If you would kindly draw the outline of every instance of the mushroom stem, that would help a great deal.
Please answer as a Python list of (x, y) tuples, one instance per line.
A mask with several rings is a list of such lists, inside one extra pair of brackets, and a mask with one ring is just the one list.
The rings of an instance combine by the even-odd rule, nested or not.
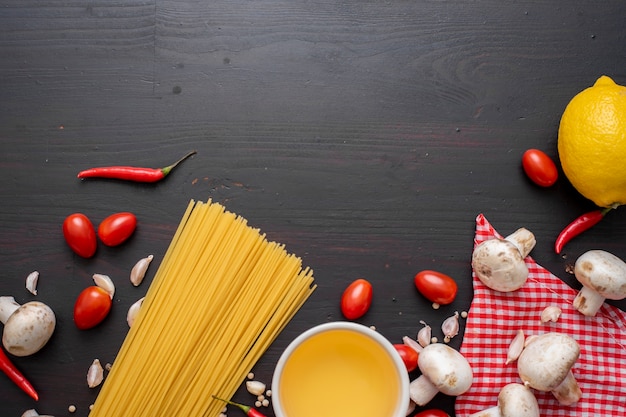
[(520, 228), (505, 238), (508, 241), (515, 245), (522, 257), (522, 258), (526, 258), (532, 250), (536, 244), (536, 240), (533, 233), (525, 228)]
[(414, 402), (419, 406), (423, 406), (430, 402), (436, 395), (440, 390), (430, 381), (428, 377), (422, 375), (410, 383), (409, 387), (410, 399)]
[(552, 392), (555, 397), (561, 405), (571, 405), (579, 401), (582, 396), (582, 392), (571, 370), (570, 370), (565, 378), (560, 385), (555, 388)]
[(5, 325), (9, 318), (20, 306), (15, 300), (13, 296), (0, 296), (0, 321)]
[(603, 304), (605, 300), (605, 297), (593, 290), (585, 286), (584, 285), (575, 298), (573, 302), (573, 306), (581, 313), (586, 316), (590, 317), (595, 316), (597, 312)]

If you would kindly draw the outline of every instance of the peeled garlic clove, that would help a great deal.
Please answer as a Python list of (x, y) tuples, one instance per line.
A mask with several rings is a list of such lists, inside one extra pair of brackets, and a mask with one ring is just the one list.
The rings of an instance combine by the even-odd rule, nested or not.
[(560, 308), (556, 306), (548, 306), (542, 311), (541, 316), (541, 321), (542, 323), (553, 322), (557, 322), (560, 317), (561, 313), (562, 312)]
[(264, 394), (266, 386), (265, 384), (259, 381), (246, 381), (246, 388), (248, 392), (256, 396)]
[(115, 291), (115, 286), (113, 282), (109, 276), (101, 274), (93, 274), (93, 278), (95, 285), (105, 290), (109, 295), (112, 299), (114, 295)]
[(153, 254), (139, 260), (134, 266), (131, 271), (130, 276), (130, 280), (133, 285), (136, 286), (140, 285), (144, 278), (147, 270), (153, 258)]
[(36, 289), (38, 281), (39, 276), (39, 272), (37, 271), (33, 271), (27, 276), (26, 281), (26, 288), (31, 294), (36, 295), (37, 295), (37, 289)]
[(89, 388), (94, 388), (101, 384), (104, 378), (104, 372), (99, 359), (94, 359), (93, 363), (89, 368), (87, 375), (87, 381)]
[(420, 322), (424, 327), (419, 331), (417, 336), (417, 340), (422, 347), (425, 347), (431, 343), (432, 331), (431, 327), (421, 320)]
[(34, 409), (29, 409), (25, 411), (24, 412), (21, 417), (33, 417), (40, 416), (40, 414)]
[(525, 341), (524, 331), (520, 329), (515, 336), (511, 342), (507, 354), (507, 358), (505, 364), (509, 365), (508, 364), (518, 359), (521, 354), (524, 347)]
[(142, 304), (145, 297), (143, 297), (131, 305), (128, 311), (127, 316), (127, 322), (129, 327), (132, 327), (132, 323), (133, 324)]
[(444, 336), (444, 342), (447, 343), (455, 336), (459, 333), (459, 323), (458, 319), (460, 314), (456, 311), (455, 314), (444, 321), (441, 328), (443, 332)]

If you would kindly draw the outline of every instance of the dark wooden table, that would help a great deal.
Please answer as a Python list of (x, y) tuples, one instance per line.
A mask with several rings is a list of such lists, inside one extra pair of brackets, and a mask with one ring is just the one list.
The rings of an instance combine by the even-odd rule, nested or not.
[[(542, 265), (574, 287), (579, 286), (565, 269), (583, 252), (596, 247), (626, 258), (626, 220), (620, 209), (567, 247), (563, 257), (551, 251), (555, 235), (573, 218), (594, 207), (561, 177), (555, 186), (544, 190), (531, 183), (521, 171), (520, 158), (525, 149), (537, 147), (555, 158), (558, 121), (568, 100), (604, 73), (626, 84), (626, 4), (622, 1), (300, 1), (85, 1), (1, 0), (0, 5), (0, 266), (0, 295), (13, 295), (21, 303), (35, 299), (48, 303), (57, 315), (58, 327), (48, 346), (31, 357), (11, 358), (40, 391), (41, 401), (34, 403), (2, 375), (0, 379), (0, 407), (2, 416), (17, 416), (33, 406), (42, 414), (69, 415), (68, 405), (77, 406), (76, 416), (86, 416), (98, 392), (86, 386), (85, 374), (93, 358), (112, 363), (127, 331), (126, 309), (148, 288), (118, 290), (110, 317), (94, 330), (78, 331), (71, 320), (75, 297), (97, 271), (124, 281), (134, 262), (151, 252), (156, 258), (146, 278), (149, 283), (190, 199), (219, 201), (283, 244), (313, 268), (319, 288), (254, 368), (257, 378), (269, 383), (278, 355), (296, 335), (315, 324), (342, 319), (338, 302), (344, 287), (359, 276), (369, 279), (376, 289), (373, 307), (360, 322), (374, 326), (394, 343), (419, 330), (419, 319), (437, 323), (455, 311), (468, 310), (472, 299), (470, 262), (476, 216), (482, 212), (503, 235), (523, 226), (536, 233), (537, 245), (531, 255)], [(100, 246), (96, 257), (86, 260), (75, 256), (64, 242), (60, 225), (69, 213), (84, 212), (96, 223), (118, 211), (134, 211), (140, 223), (132, 239), (117, 249)], [(199, 152), (162, 182), (150, 185), (76, 179), (77, 171), (93, 166), (123, 164), (157, 167), (166, 165), (193, 148)], [(435, 311), (413, 286), (412, 277), (422, 269), (435, 269), (455, 277), (461, 289), (454, 304)], [(25, 277), (34, 270), (40, 271), (39, 294), (33, 297), (25, 289)], [(439, 395), (431, 404), (453, 414), (453, 399)], [(235, 398), (250, 401), (242, 389)], [(458, 349), (463, 334), (450, 342)]]

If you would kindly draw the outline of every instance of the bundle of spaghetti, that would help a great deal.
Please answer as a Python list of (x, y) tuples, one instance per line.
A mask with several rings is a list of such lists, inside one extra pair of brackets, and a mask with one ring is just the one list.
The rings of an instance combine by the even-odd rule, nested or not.
[(302, 267), (302, 259), (286, 252), (284, 245), (269, 241), (258, 229), (250, 227), (245, 219), (225, 210), (223, 206), (209, 201), (205, 203), (191, 200), (186, 210), (146, 295), (138, 315), (123, 343), (90, 413), (90, 417), (149, 416), (185, 417), (196, 416), (217, 417), (224, 406), (211, 395), (230, 399), (254, 365), (315, 289), (312, 269)]

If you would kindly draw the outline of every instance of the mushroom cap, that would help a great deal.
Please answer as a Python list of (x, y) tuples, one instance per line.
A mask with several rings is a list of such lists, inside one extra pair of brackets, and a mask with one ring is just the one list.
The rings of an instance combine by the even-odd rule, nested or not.
[(502, 417), (538, 417), (540, 416), (538, 403), (536, 398), (530, 389), (523, 384), (515, 383), (510, 383), (502, 388), (498, 397), (498, 407)]
[(515, 291), (524, 285), (528, 277), (528, 269), (521, 254), (516, 245), (504, 239), (494, 238), (482, 242), (474, 250), (472, 256), (472, 266), (477, 277), (488, 287), (496, 291), (507, 292)]
[(463, 355), (456, 350), (442, 343), (433, 343), (425, 347), (420, 354), (418, 364), (421, 371), (439, 391), (447, 395), (453, 396), (457, 396), (462, 394), (468, 390), (472, 384), (473, 374), (471, 367)]
[(626, 263), (616, 256), (608, 252), (601, 250), (591, 250), (581, 255), (577, 260), (575, 264), (575, 276), (582, 285), (595, 291), (606, 299), (619, 300), (626, 297)]
[(37, 301), (33, 301), (22, 305), (9, 317), (5, 324), (2, 340), (3, 344), (7, 351), (16, 356), (27, 356), (35, 353), (41, 349), (48, 341), (54, 331), (56, 324), (56, 319), (54, 313), (50, 307), (43, 303)]
[(531, 387), (541, 391), (552, 391), (561, 384), (580, 355), (580, 345), (572, 338), (564, 334), (555, 332), (551, 332), (537, 336), (529, 345), (525, 347), (518, 359), (518, 372), (521, 379)]

